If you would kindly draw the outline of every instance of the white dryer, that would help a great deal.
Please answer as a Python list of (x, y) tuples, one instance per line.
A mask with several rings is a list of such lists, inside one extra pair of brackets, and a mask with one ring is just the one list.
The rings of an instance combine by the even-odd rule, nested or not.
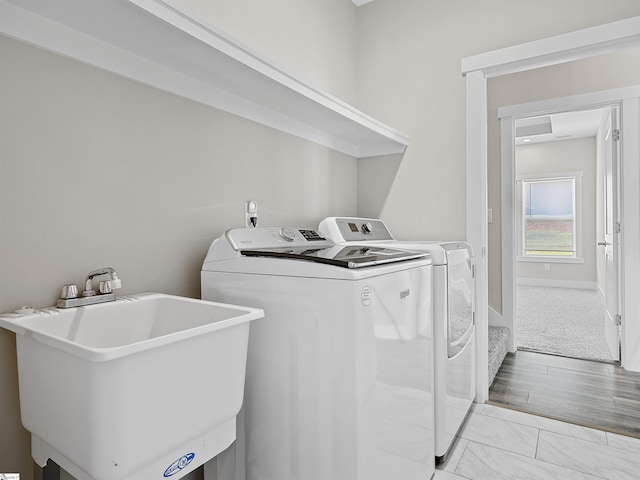
[(202, 269), (202, 298), (239, 302), (265, 309), (265, 318), (250, 328), (243, 410), (238, 425), (234, 479), (254, 480), (423, 480), (431, 478), (435, 471), (433, 433), (433, 355), (430, 258), (428, 254), (374, 246), (337, 246), (310, 229), (251, 228), (230, 230), (212, 243)]
[(322, 221), (319, 227), (320, 234), (337, 243), (348, 245), (353, 243), (430, 252), (433, 264), (434, 351), (435, 454), (437, 463), (444, 461), (449, 450), (473, 403), (476, 387), (474, 305), (475, 283), (473, 253), (470, 245), (464, 242), (402, 241), (394, 238), (383, 221), (378, 219), (329, 217)]

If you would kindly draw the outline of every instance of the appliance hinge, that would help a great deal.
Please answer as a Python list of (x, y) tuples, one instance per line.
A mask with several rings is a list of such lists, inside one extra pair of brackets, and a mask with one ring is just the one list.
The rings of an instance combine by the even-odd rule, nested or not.
[(619, 222), (615, 222), (614, 228), (614, 232), (619, 234), (620, 232), (621, 234), (621, 222), (617, 221)]
[(614, 321), (616, 326), (621, 326), (622, 322), (622, 318), (621, 314), (616, 314), (614, 317)]
[(620, 139), (620, 130), (618, 129), (614, 129), (612, 133), (612, 139), (615, 141), (619, 141)]

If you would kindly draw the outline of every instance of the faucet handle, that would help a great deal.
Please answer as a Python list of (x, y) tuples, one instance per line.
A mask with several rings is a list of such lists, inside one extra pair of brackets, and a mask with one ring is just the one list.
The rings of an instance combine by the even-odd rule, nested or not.
[(73, 284), (67, 284), (63, 286), (62, 291), (61, 298), (64, 299), (68, 299), (77, 298), (78, 296), (78, 290), (77, 285)]
[(111, 281), (106, 280), (108, 281), (101, 281), (99, 284), (99, 290), (100, 294), (107, 294), (112, 292), (112, 285)]

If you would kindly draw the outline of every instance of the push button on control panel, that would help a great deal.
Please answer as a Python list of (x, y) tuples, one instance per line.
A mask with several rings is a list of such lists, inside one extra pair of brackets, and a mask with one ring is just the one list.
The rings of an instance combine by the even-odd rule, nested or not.
[(325, 238), (320, 235), (317, 231), (313, 230), (300, 230), (300, 232), (307, 241), (321, 241), (326, 240)]

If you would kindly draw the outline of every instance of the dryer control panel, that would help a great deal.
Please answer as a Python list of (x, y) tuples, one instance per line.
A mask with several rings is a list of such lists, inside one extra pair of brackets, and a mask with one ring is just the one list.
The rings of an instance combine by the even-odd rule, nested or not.
[(319, 227), (320, 232), (327, 237), (334, 239), (336, 243), (347, 242), (379, 241), (392, 240), (394, 239), (386, 225), (381, 219), (374, 219), (350, 217), (328, 217), (323, 220)]

